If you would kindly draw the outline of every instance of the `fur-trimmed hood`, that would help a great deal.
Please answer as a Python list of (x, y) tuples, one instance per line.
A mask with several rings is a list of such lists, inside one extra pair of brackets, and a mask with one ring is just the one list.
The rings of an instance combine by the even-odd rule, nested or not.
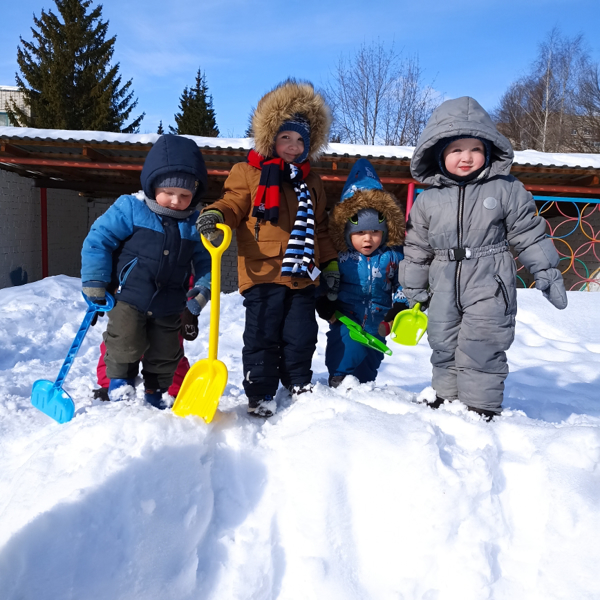
[(262, 97), (252, 115), (251, 123), (256, 151), (264, 157), (273, 157), (275, 138), (281, 126), (295, 115), (300, 114), (306, 118), (310, 124), (310, 148), (308, 156), (309, 160), (316, 160), (328, 145), (331, 120), (330, 110), (322, 96), (315, 91), (313, 86), (310, 82), (288, 79)]
[(330, 236), (338, 252), (344, 252), (350, 250), (345, 240), (345, 229), (348, 219), (362, 209), (370, 208), (376, 210), (385, 216), (388, 229), (387, 239), (384, 245), (391, 246), (396, 246), (404, 244), (405, 226), (405, 220), (404, 215), (394, 195), (381, 189), (358, 189), (351, 197), (336, 205), (331, 212), (329, 218), (329, 230)]

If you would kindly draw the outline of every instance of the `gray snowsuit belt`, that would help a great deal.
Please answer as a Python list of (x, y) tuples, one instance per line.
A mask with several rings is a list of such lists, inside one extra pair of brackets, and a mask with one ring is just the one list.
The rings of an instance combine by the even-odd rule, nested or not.
[(489, 256), (507, 251), (509, 248), (508, 240), (503, 241), (495, 244), (473, 248), (467, 248), (434, 249), (435, 257), (441, 260), (454, 261), (461, 261), (467, 259), (471, 259)]

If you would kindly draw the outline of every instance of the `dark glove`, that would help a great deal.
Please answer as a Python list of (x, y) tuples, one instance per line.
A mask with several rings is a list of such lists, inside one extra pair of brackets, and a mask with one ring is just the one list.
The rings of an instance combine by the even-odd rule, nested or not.
[(327, 297), (330, 301), (334, 301), (337, 299), (340, 285), (340, 277), (339, 268), (337, 260), (331, 260), (322, 264), (322, 275), (327, 291)]
[(551, 268), (534, 273), (535, 287), (543, 292), (544, 297), (558, 309), (563, 310), (567, 305), (567, 297), (563, 279), (561, 272), (555, 268)]
[(378, 332), (380, 336), (385, 337), (390, 334), (392, 325), (394, 320), (398, 313), (404, 310), (408, 309), (408, 305), (403, 302), (397, 302), (392, 305), (389, 311), (385, 315), (383, 320), (380, 324), (378, 328)]
[(210, 296), (210, 290), (202, 285), (198, 287), (195, 287), (188, 291), (187, 296), (188, 299), (186, 303), (187, 309), (194, 315), (198, 316), (206, 305)]
[(188, 341), (192, 341), (196, 339), (199, 333), (198, 328), (198, 316), (191, 313), (187, 306), (181, 316), (181, 320), (182, 324), (181, 329), (181, 334), (184, 339)]
[(319, 317), (325, 320), (330, 322), (335, 313), (336, 309), (336, 303), (329, 300), (327, 296), (320, 296), (316, 301), (316, 311)]
[[(106, 283), (98, 281), (88, 281), (82, 283), (82, 291), (84, 295), (89, 301), (99, 305), (106, 304)], [(91, 322), (90, 326), (94, 326), (97, 322), (98, 318), (104, 316), (105, 312), (96, 312)]]
[(210, 241), (216, 239), (220, 232), (215, 226), (219, 223), (224, 223), (224, 219), (223, 215), (219, 210), (214, 209), (205, 211), (199, 216), (196, 222), (196, 228), (199, 234), (204, 236)]

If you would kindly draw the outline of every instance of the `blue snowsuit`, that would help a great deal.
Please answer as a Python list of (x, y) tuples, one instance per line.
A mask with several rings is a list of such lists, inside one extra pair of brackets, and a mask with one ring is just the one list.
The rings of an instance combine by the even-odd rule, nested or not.
[[(384, 341), (386, 340), (378, 334), (378, 327), (393, 303), (406, 301), (398, 281), (398, 271), (399, 263), (404, 257), (401, 247), (390, 248), (384, 245), (367, 257), (354, 250), (340, 253), (338, 259), (340, 274), (340, 289), (336, 305), (339, 311), (360, 325), (369, 333)], [(331, 325), (327, 334), (326, 365), (331, 376), (352, 374), (362, 383), (375, 380), (377, 372), (384, 355), (351, 339), (347, 327), (338, 321)]]
[[(203, 245), (194, 224), (199, 214), (195, 208), (207, 186), (207, 173), (201, 153), (193, 140), (173, 135), (164, 135), (159, 138), (148, 154), (141, 175), (143, 193), (121, 196), (92, 226), (84, 242), (82, 252), (82, 283), (104, 282), (108, 290), (115, 295), (116, 305), (109, 315), (109, 323), (105, 333), (107, 374), (110, 379), (132, 379), (137, 375), (141, 359), (146, 389), (161, 390), (169, 387), (183, 351), (179, 342), (180, 316), (186, 306), (186, 294), (193, 265), (196, 285), (210, 288), (210, 255)], [(154, 183), (159, 177), (182, 173), (195, 177), (196, 190), (188, 210), (166, 215), (154, 199)]]
[(103, 215), (96, 220), (84, 242), (82, 253), (82, 281), (106, 281), (109, 290), (114, 290), (117, 301), (126, 302), (149, 316), (159, 317), (181, 313), (185, 307), (186, 297), (193, 262), (196, 281), (205, 287), (210, 288), (210, 256), (203, 246), (195, 226), (198, 215), (197, 211), (182, 220), (156, 214), (149, 209), (142, 197), (124, 194)]

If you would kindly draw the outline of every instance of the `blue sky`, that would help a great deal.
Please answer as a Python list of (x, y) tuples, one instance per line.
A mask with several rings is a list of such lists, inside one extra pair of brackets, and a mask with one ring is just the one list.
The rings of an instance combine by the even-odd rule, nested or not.
[[(124, 80), (133, 78), (133, 89), (139, 101), (138, 110), (146, 113), (140, 132), (154, 132), (161, 118), (165, 126), (173, 123), (183, 87), (193, 85), (198, 66), (205, 71), (222, 137), (242, 137), (252, 108), (264, 93), (288, 76), (308, 79), (318, 86), (324, 85), (340, 57), (352, 52), (363, 43), (378, 40), (408, 54), (417, 54), (426, 79), (445, 97), (471, 95), (490, 111), (511, 82), (526, 71), (536, 55), (538, 44), (555, 25), (566, 35), (584, 34), (593, 60), (600, 63), (600, 0), (343, 0), (294, 2), (287, 0), (104, 0), (103, 18), (110, 21), (109, 35), (117, 35), (115, 54)], [(31, 41), (32, 15), (39, 16), (42, 8), (56, 10), (53, 0), (4, 0), (0, 13), (0, 84), (13, 86), (19, 36)]]

